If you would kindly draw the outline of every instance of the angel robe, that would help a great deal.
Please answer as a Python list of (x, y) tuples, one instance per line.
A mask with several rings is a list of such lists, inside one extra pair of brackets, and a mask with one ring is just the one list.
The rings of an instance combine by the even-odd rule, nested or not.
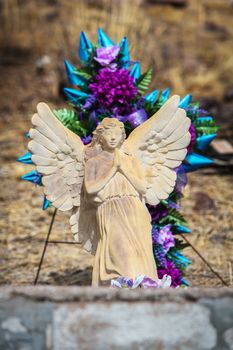
[[(98, 204), (96, 213), (97, 225), (97, 248), (93, 266), (92, 285), (95, 286), (108, 284), (111, 279), (121, 276), (134, 279), (139, 275), (145, 275), (153, 279), (157, 278), (157, 271), (152, 249), (151, 224), (151, 217), (145, 205), (142, 200), (142, 196), (130, 182), (125, 175), (117, 171), (102, 189), (92, 197), (92, 201)], [(98, 178), (102, 179), (108, 172), (112, 165), (112, 161), (105, 151), (100, 155), (88, 161), (88, 167), (92, 168), (94, 176), (91, 180), (95, 180), (98, 185)], [(127, 161), (131, 172), (138, 172), (133, 175), (139, 179), (142, 175), (142, 171), (139, 167), (139, 163), (137, 159), (129, 155), (125, 155)], [(85, 185), (88, 186), (88, 180)]]

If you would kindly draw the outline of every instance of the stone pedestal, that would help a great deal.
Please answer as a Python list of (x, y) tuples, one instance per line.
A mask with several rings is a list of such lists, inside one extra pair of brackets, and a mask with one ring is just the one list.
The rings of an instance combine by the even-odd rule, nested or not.
[(139, 289), (135, 290), (120, 290), (105, 288), (96, 289), (89, 287), (63, 287), (43, 286), (31, 287), (0, 287), (0, 349), (8, 350), (40, 350), (44, 349), (65, 350), (93, 349), (97, 350), (112, 349), (196, 349), (229, 350), (233, 349), (233, 289), (228, 288), (210, 289), (198, 289), (194, 288), (170, 290)]

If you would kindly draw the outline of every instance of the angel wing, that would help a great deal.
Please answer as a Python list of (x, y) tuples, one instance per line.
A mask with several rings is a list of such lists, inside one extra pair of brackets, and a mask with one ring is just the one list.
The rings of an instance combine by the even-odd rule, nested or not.
[(84, 172), (83, 156), (84, 150), (84, 146), (80, 138), (75, 134), (63, 126), (61, 122), (55, 117), (49, 108), (44, 102), (37, 105), (37, 113), (32, 116), (32, 123), (34, 128), (30, 129), (29, 134), (32, 140), (28, 143), (28, 148), (32, 154), (32, 161), (36, 166), (36, 170), (43, 175), (42, 182), (47, 199), (51, 201), (56, 208), (62, 211), (66, 211), (80, 205), (80, 195), (82, 187)]
[(186, 112), (178, 107), (180, 99), (178, 95), (174, 95), (163, 105), (159, 111), (146, 121), (135, 129), (133, 131), (124, 143), (124, 149), (133, 154), (140, 160), (145, 172), (147, 182), (146, 201), (148, 204), (155, 205), (159, 203), (161, 199), (166, 199), (173, 190), (176, 182), (176, 173), (174, 169), (179, 166), (186, 156), (187, 150), (191, 137), (189, 131), (191, 121), (186, 116)]
[[(28, 148), (32, 154), (32, 161), (36, 166), (36, 170), (42, 174), (42, 183), (44, 187), (44, 192), (48, 200), (52, 202), (53, 206), (62, 211), (67, 211), (73, 208), (73, 212), (70, 219), (71, 230), (76, 240), (83, 244), (85, 249), (93, 253), (96, 249), (95, 224), (95, 214), (92, 215), (92, 219), (87, 220), (87, 213), (89, 209), (93, 212), (93, 209), (88, 207), (82, 195), (82, 190), (84, 175), (84, 146), (79, 136), (75, 134), (65, 127), (53, 114), (49, 108), (44, 102), (37, 105), (37, 113), (32, 116), (32, 123), (34, 128), (30, 129), (29, 134), (32, 140), (28, 143)], [(85, 215), (81, 215), (84, 210)]]

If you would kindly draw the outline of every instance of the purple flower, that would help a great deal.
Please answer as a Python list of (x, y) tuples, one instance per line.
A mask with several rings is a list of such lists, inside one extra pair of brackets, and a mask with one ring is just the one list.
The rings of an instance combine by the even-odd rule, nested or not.
[(88, 109), (92, 107), (92, 106), (95, 101), (95, 97), (92, 95), (90, 95), (85, 102), (83, 106), (84, 109)]
[(91, 142), (92, 138), (92, 137), (93, 136), (89, 135), (85, 137), (81, 137), (81, 139), (84, 145), (89, 144)]
[(133, 279), (130, 279), (122, 276), (120, 277), (119, 277), (115, 280), (111, 280), (111, 285), (112, 287), (123, 288), (132, 288), (133, 286)]
[(97, 48), (96, 53), (97, 57), (94, 57), (94, 60), (98, 62), (101, 66), (108, 67), (112, 69), (116, 69), (117, 66), (116, 63), (112, 63), (112, 62), (117, 56), (120, 50), (120, 47), (118, 46), (107, 46), (109, 47), (105, 47)]
[(115, 280), (111, 280), (111, 287), (116, 288), (123, 288), (134, 289), (138, 287), (145, 288), (169, 288), (171, 285), (171, 277), (166, 275), (164, 275), (162, 279), (158, 279), (154, 280), (147, 276), (141, 275), (140, 275), (135, 278), (135, 280), (123, 277), (119, 277)]
[(35, 172), (35, 175), (33, 179), (33, 183), (38, 184), (36, 185), (41, 185), (42, 183), (42, 174), (38, 173), (36, 174)]
[(154, 243), (153, 246), (153, 252), (156, 263), (158, 267), (166, 267), (167, 263), (166, 254), (162, 246), (158, 244)]
[(159, 220), (168, 215), (168, 209), (161, 203), (155, 206), (151, 205), (147, 205), (147, 206), (152, 218), (152, 222), (155, 223), (157, 223)]
[(108, 109), (116, 107), (122, 107), (130, 102), (136, 97), (137, 93), (137, 89), (134, 83), (134, 78), (130, 76), (129, 71), (123, 68), (113, 71), (108, 68), (102, 68), (96, 76), (93, 83), (92, 82), (89, 86), (92, 92), (99, 104)]
[(187, 175), (184, 169), (183, 165), (181, 165), (175, 169), (177, 176), (176, 182), (175, 189), (177, 192), (182, 193), (183, 190), (187, 183), (188, 179), (187, 180)]
[(178, 210), (180, 209), (180, 205), (177, 203), (170, 200), (167, 201), (167, 206), (170, 208)]
[(195, 143), (196, 136), (195, 129), (192, 123), (190, 125), (189, 131), (191, 135), (191, 138), (190, 143), (187, 148), (187, 151), (190, 152), (192, 151), (193, 146)]
[(158, 282), (157, 284), (156, 280), (154, 280), (146, 276), (145, 276), (142, 281), (141, 283), (144, 289), (145, 288), (158, 288)]
[(167, 261), (167, 265), (166, 268), (158, 268), (158, 276), (160, 279), (163, 278), (164, 275), (168, 275), (171, 276), (171, 285), (172, 287), (176, 287), (180, 285), (181, 285), (182, 281), (181, 282), (182, 277), (181, 273), (179, 269), (175, 267), (175, 264), (171, 261)]
[(209, 113), (207, 110), (199, 108), (198, 110), (197, 108), (197, 116), (207, 116)]
[(144, 122), (146, 119), (147, 121), (147, 115), (144, 109), (141, 109), (134, 112), (127, 116), (126, 122), (127, 120), (133, 128), (137, 127), (138, 126)]
[(152, 243), (154, 244), (158, 244), (159, 230), (154, 224), (152, 227)]
[(167, 275), (164, 275), (162, 279), (158, 279), (154, 280), (146, 276), (143, 279), (141, 283), (142, 288), (169, 288), (171, 285), (171, 277)]
[(163, 248), (166, 253), (168, 252), (170, 248), (175, 246), (175, 240), (173, 234), (171, 230), (172, 225), (170, 224), (163, 226), (160, 230), (158, 236), (158, 242)]

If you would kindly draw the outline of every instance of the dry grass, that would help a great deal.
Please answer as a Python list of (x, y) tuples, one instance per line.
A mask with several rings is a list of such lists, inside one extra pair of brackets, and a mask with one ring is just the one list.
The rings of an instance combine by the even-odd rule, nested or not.
[(160, 6), (140, 6), (137, 1), (124, 0), (72, 1), (59, 0), (38, 2), (34, 0), (22, 2), (15, 0), (10, 0), (2, 2), (2, 18), (3, 30), (0, 39), (4, 47), (19, 47), (30, 50), (37, 55), (47, 54), (52, 55), (68, 56), (77, 62), (76, 49), (79, 32), (83, 29), (91, 39), (95, 41), (97, 28), (102, 27), (117, 43), (126, 34), (129, 39), (133, 59), (142, 61), (143, 69), (152, 66), (155, 72), (154, 87), (163, 88), (170, 85), (178, 94), (184, 94), (191, 90), (195, 96), (222, 95), (224, 87), (230, 84), (233, 71), (233, 59), (230, 53), (233, 45), (233, 35), (232, 18), (233, 8), (228, 1), (218, 0), (213, 1), (207, 0), (190, 0), (188, 6), (182, 9)]

